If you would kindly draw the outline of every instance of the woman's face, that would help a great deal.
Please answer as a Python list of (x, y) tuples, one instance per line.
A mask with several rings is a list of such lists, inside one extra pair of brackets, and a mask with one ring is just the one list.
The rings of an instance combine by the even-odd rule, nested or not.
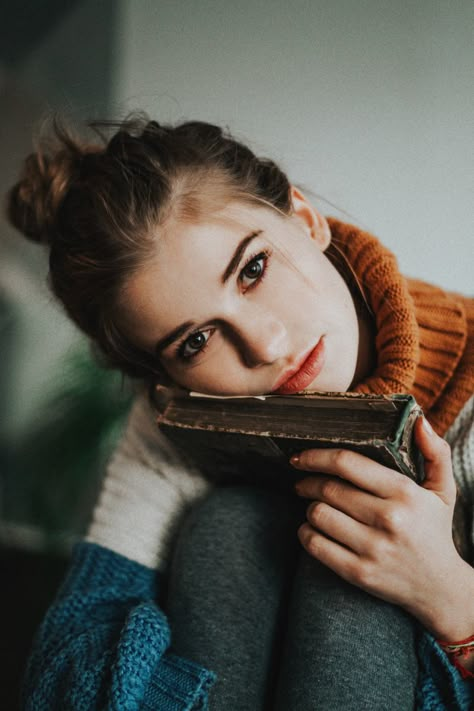
[(135, 344), (155, 354), (171, 378), (186, 389), (203, 393), (225, 395), (257, 395), (277, 390), (287, 394), (303, 390), (346, 391), (353, 381), (358, 355), (359, 331), (355, 308), (347, 285), (324, 254), (330, 238), (327, 221), (293, 188), (294, 215), (285, 217), (268, 207), (256, 207), (234, 202), (199, 224), (179, 224), (161, 232), (157, 239), (156, 255), (129, 280), (123, 293), (124, 323), (127, 334)]

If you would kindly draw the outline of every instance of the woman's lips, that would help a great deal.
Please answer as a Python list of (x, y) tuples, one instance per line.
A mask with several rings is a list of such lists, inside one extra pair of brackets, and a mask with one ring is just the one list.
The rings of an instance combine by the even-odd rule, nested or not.
[(276, 394), (286, 395), (295, 393), (303, 390), (311, 384), (318, 376), (324, 366), (325, 356), (324, 337), (321, 337), (316, 345), (299, 367), (297, 371), (292, 373), (284, 382), (278, 385), (272, 392)]

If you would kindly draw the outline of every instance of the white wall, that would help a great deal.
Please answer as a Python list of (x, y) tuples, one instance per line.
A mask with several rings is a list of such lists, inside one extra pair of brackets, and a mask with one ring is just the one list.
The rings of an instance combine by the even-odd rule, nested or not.
[[(0, 191), (2, 195), (12, 183), (31, 144), (30, 137), (45, 108), (66, 107), (68, 114), (120, 116), (129, 108), (144, 108), (161, 120), (200, 118), (226, 124), (258, 151), (281, 161), (292, 179), (342, 207), (362, 224), (377, 233), (398, 255), (405, 272), (472, 294), (474, 203), (473, 134), (473, 48), (474, 4), (469, 0), (422, 0), (394, 3), (387, 0), (319, 0), (218, 2), (203, 0), (81, 0), (17, 67), (0, 69), (0, 149)], [(44, 285), (46, 267), (35, 246), (27, 244), (0, 219), (0, 280), (9, 293), (19, 293), (18, 322), (12, 359), (14, 367), (0, 383), (3, 412), (2, 428), (14, 429), (31, 415), (51, 379), (57, 377), (56, 363), (74, 341), (74, 331), (54, 305)]]
[[(474, 292), (472, 279), (474, 210), (473, 138), (474, 134), (473, 50), (474, 4), (469, 0), (399, 0), (308, 0), (216, 2), (212, 0), (121, 0), (114, 92), (116, 114), (135, 108), (147, 109), (158, 120), (202, 119), (229, 125), (237, 136), (251, 143), (256, 150), (280, 161), (294, 182), (305, 185), (350, 213), (359, 223), (375, 232), (396, 252), (405, 273), (470, 293)], [(325, 212), (334, 214), (332, 207), (319, 203)]]

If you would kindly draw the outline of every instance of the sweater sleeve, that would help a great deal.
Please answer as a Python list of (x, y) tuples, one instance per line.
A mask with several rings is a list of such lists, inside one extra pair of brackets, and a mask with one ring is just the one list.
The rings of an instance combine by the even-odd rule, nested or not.
[[(420, 664), (420, 671), (417, 710), (422, 711), (438, 711), (445, 708), (455, 711), (468, 711), (474, 708), (474, 679), (463, 680), (459, 672), (449, 660), (446, 654), (431, 635), (422, 629), (419, 636), (418, 652)], [(474, 505), (474, 396), (466, 404), (445, 436), (452, 449), (453, 470), (457, 485), (467, 503), (471, 511), (471, 525)], [(471, 533), (471, 543), (474, 543), (474, 529)], [(474, 632), (474, 619), (472, 632)]]
[(155, 414), (143, 393), (135, 400), (125, 431), (109, 464), (100, 495), (86, 539), (103, 546), (151, 568), (161, 568), (167, 560), (172, 536), (184, 511), (206, 493), (211, 484), (166, 439), (160, 432), (155, 422)]
[(170, 634), (166, 617), (156, 604), (158, 593), (158, 572), (166, 561), (171, 536), (184, 510), (206, 492), (209, 485), (199, 473), (174, 450), (160, 434), (145, 396), (139, 396), (135, 402), (125, 431), (108, 467), (102, 489), (85, 542), (75, 548), (67, 577), (37, 634), (29, 662), (24, 687), (24, 708), (28, 711), (42, 711), (67, 708), (71, 711), (161, 709), (165, 711), (187, 711), (207, 709), (207, 690), (215, 678), (212, 673), (169, 652)]
[(157, 573), (98, 545), (83, 542), (75, 548), (68, 574), (36, 637), (27, 669), (23, 690), (23, 708), (27, 711), (58, 711), (66, 708), (72, 711), (92, 711), (106, 708), (112, 711), (160, 709), (164, 711), (204, 711), (207, 707), (207, 691), (214, 678), (212, 673), (169, 652), (169, 630), (165, 616), (155, 604), (157, 593)]

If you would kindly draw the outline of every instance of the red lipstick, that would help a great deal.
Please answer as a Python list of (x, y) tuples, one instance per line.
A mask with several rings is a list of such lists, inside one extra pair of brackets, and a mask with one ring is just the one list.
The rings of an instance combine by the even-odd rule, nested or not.
[(321, 337), (317, 344), (299, 366), (286, 374), (283, 378), (283, 382), (277, 383), (277, 387), (272, 392), (276, 394), (286, 395), (295, 393), (303, 390), (311, 384), (317, 377), (323, 368), (325, 360), (325, 356), (324, 337)]

